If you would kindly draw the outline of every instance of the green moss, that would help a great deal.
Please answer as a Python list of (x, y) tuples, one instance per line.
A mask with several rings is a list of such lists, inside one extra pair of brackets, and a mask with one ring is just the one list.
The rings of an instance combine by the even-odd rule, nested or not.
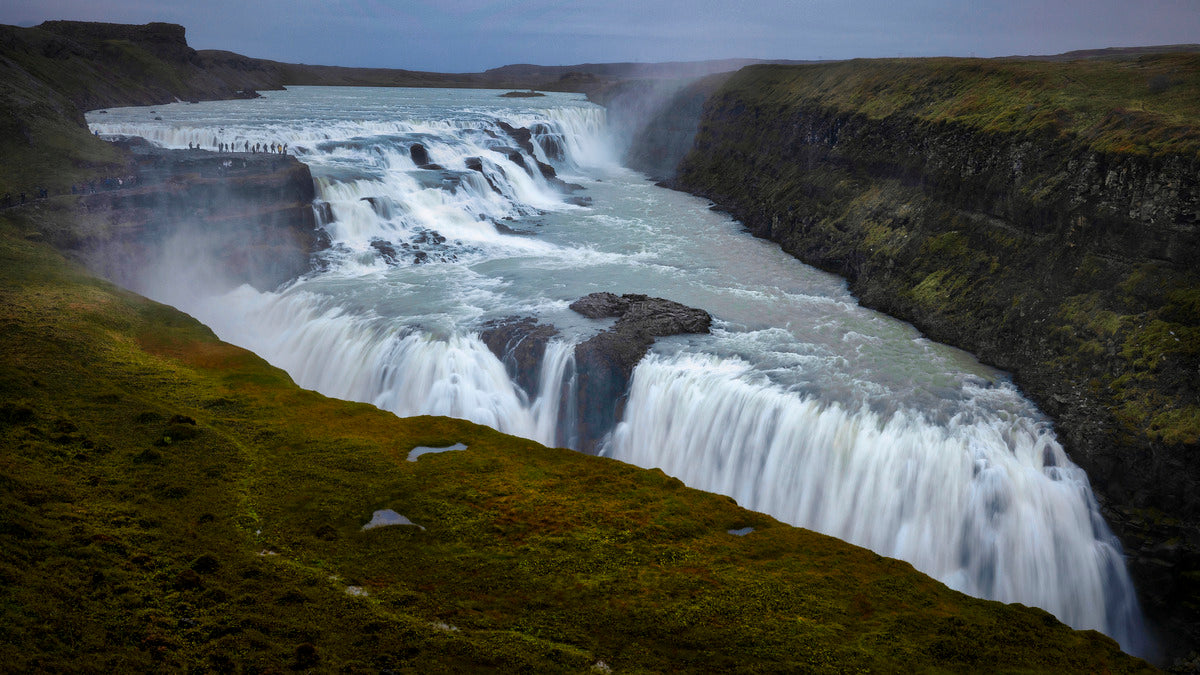
[(917, 302), (928, 307), (935, 308), (945, 307), (955, 303), (967, 285), (967, 279), (963, 276), (954, 274), (946, 270), (939, 270), (928, 275), (912, 289), (911, 295)]
[(929, 255), (963, 257), (967, 252), (967, 242), (965, 238), (962, 234), (956, 231), (949, 231), (928, 239), (924, 245), (925, 250)]
[(1137, 368), (1152, 371), (1167, 365), (1167, 360), (1174, 359), (1195, 360), (1200, 357), (1200, 326), (1186, 326), (1155, 319), (1129, 332), (1122, 347), (1122, 355)]
[[(1128, 60), (1094, 60), (1067, 62), (959, 59), (910, 59), (860, 60), (804, 66), (755, 65), (738, 72), (725, 86), (726, 93), (751, 96), (767, 105), (786, 106), (809, 104), (862, 114), (878, 119), (900, 114), (936, 123), (951, 122), (994, 133), (1038, 134), (1053, 137), (1070, 135), (1083, 139), (1095, 150), (1151, 155), (1200, 152), (1200, 54), (1186, 53), (1145, 56)], [(1147, 83), (1166, 80), (1171, 86), (1152, 88)]]

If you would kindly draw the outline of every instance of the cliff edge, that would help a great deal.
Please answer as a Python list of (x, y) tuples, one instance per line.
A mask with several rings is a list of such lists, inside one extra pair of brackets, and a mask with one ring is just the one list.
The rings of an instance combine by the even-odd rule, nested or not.
[[(751, 66), (723, 82), (700, 82), (648, 126), (645, 137), (680, 135), (680, 111), (693, 110), (694, 141), (670, 178), (671, 185), (710, 198), (757, 235), (771, 239), (803, 261), (844, 276), (863, 303), (912, 322), (930, 337), (975, 352), (981, 359), (1014, 373), (1017, 383), (1055, 420), (1060, 439), (1092, 479), (1111, 524), (1124, 542), (1142, 599), (1171, 654), (1185, 654), (1200, 642), (1200, 340), (1200, 53), (1179, 51), (1070, 62), (946, 59), (867, 61), (793, 67)], [(656, 148), (649, 141), (634, 145), (633, 159), (650, 172), (676, 163), (678, 142)]]

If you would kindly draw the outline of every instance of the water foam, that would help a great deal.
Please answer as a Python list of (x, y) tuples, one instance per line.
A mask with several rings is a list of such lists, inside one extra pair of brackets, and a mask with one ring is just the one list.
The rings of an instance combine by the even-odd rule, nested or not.
[(1019, 397), (1011, 387), (965, 386), (965, 408), (945, 425), (933, 424), (920, 413), (902, 409), (885, 418), (869, 410), (854, 410), (782, 390), (739, 359), (685, 353), (674, 356), (650, 355), (635, 371), (626, 415), (613, 434), (604, 454), (642, 466), (658, 467), (691, 486), (730, 495), (744, 506), (911, 562), (919, 569), (971, 595), (1044, 607), (1075, 628), (1101, 630), (1135, 651), (1144, 647), (1139, 609), (1117, 543), (1102, 518), (1083, 471), (1071, 463), (1044, 421), (1001, 411)]

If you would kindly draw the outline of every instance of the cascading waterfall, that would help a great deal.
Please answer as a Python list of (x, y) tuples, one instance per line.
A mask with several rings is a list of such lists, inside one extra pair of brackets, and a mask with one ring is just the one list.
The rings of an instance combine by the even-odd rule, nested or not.
[(972, 595), (1045, 607), (1073, 626), (1105, 631), (1130, 647), (1140, 646), (1139, 615), (1135, 593), (1124, 569), (1119, 546), (1103, 522), (1083, 471), (1071, 463), (1044, 423), (1029, 416), (996, 415), (996, 403), (1010, 403), (1019, 396), (1010, 386), (994, 388), (967, 387), (965, 408), (944, 425), (931, 424), (914, 411), (900, 410), (886, 419), (868, 410), (851, 410), (787, 392), (757, 377), (747, 363), (704, 355), (686, 354), (671, 358), (653, 354), (635, 370), (626, 416), (616, 429), (605, 454), (640, 466), (657, 466), (692, 486), (730, 495), (745, 506), (912, 563), (918, 569)]
[[(723, 322), (727, 336), (670, 341), (636, 367), (625, 412), (602, 453), (643, 466), (660, 467), (695, 487), (728, 494), (745, 506), (898, 557), (959, 590), (983, 597), (1042, 606), (1076, 628), (1099, 628), (1136, 653), (1147, 650), (1136, 600), (1116, 542), (1103, 521), (1085, 476), (1066, 456), (1045, 420), (1003, 378), (944, 348), (915, 339), (909, 328), (857, 306), (842, 286), (751, 237), (695, 199), (661, 190), (612, 164), (602, 109), (568, 96), (500, 101), (493, 92), (300, 88), (255, 100), (112, 110), (88, 121), (102, 135), (139, 135), (168, 148), (281, 142), (311, 167), (332, 243), (320, 271), (270, 293), (246, 287), (207, 296), (191, 286), (136, 289), (193, 313), (224, 339), (253, 350), (290, 373), (297, 383), (328, 395), (367, 402), (401, 415), (434, 414), (464, 418), (548, 444), (570, 445), (575, 441), (573, 344), (598, 328), (567, 310), (569, 301), (596, 290), (648, 293), (708, 309)], [(563, 330), (547, 346), (535, 392), (523, 392), (478, 336), (484, 321), (511, 316), (534, 316)], [(584, 184), (594, 206), (573, 205), (539, 161)], [(528, 130), (527, 147), (504, 127)], [(415, 144), (428, 153), (428, 165), (413, 160)]]
[(559, 389), (571, 365), (571, 345), (558, 340), (549, 344), (538, 395), (530, 403), (508, 376), (504, 366), (474, 334), (452, 334), (440, 338), (419, 330), (395, 326), (374, 316), (349, 317), (342, 308), (330, 305), (325, 298), (309, 293), (260, 293), (246, 285), (222, 297), (193, 307), (219, 335), (233, 336), (238, 343), (258, 353), (270, 355), (273, 363), (290, 373), (298, 384), (335, 397), (369, 403), (402, 416), (425, 414), (462, 418), (554, 446), (560, 406)]

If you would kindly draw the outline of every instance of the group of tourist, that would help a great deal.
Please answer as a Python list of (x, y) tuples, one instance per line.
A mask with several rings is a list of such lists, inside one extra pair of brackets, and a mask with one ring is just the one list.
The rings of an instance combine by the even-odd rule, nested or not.
[[(241, 151), (252, 153), (287, 154), (288, 150), (288, 143), (254, 143), (253, 145), (248, 141), (244, 141), (242, 145)], [(232, 143), (219, 142), (214, 139), (213, 148), (220, 152), (238, 152), (239, 148), (237, 143)], [(198, 150), (202, 148), (200, 143), (189, 142), (189, 149)]]

